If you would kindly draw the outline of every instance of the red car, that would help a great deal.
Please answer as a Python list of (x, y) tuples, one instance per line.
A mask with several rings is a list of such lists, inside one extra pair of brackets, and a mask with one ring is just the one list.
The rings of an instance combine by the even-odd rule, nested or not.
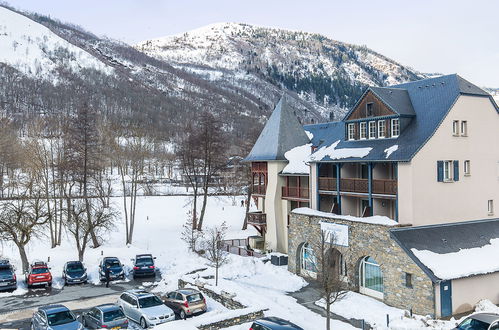
[(28, 288), (35, 286), (41, 285), (45, 285), (50, 287), (52, 284), (52, 276), (50, 272), (50, 269), (45, 262), (35, 262), (30, 265), (29, 269), (25, 276), (26, 281)]

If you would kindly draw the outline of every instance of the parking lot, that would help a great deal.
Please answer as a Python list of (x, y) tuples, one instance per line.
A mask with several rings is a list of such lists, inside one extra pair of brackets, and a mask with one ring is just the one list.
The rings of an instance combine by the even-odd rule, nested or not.
[(148, 278), (132, 279), (124, 281), (111, 282), (110, 287), (106, 288), (105, 284), (95, 285), (90, 283), (86, 284), (65, 286), (61, 289), (43, 287), (30, 289), (25, 295), (4, 297), (0, 299), (0, 329), (29, 329), (31, 316), (34, 310), (41, 306), (62, 303), (77, 313), (81, 313), (96, 305), (107, 303), (115, 303), (118, 296), (123, 292), (127, 290), (139, 288), (150, 288), (162, 278), (158, 273), (155, 278)]

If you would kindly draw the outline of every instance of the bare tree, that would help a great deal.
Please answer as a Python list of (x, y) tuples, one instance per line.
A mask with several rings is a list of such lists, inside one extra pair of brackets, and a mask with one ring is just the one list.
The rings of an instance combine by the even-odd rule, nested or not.
[(69, 120), (65, 133), (65, 162), (64, 167), (66, 172), (70, 174), (71, 178), (79, 184), (79, 188), (85, 202), (86, 214), (90, 235), (94, 248), (100, 246), (95, 230), (92, 228), (91, 209), (89, 191), (91, 180), (98, 174), (101, 169), (101, 145), (100, 136), (97, 125), (98, 118), (97, 113), (94, 108), (85, 104), (79, 107), (75, 116)]
[(317, 280), (320, 288), (321, 296), (325, 303), (326, 311), (326, 329), (330, 330), (330, 315), (331, 305), (337, 301), (341, 300), (345, 296), (349, 289), (349, 285), (342, 274), (344, 263), (343, 259), (345, 255), (340, 252), (342, 248), (337, 244), (340, 240), (337, 233), (331, 231), (321, 230), (319, 237), (315, 237), (308, 243), (312, 245), (314, 253), (315, 267), (317, 276)]
[(71, 213), (67, 218), (66, 225), (68, 231), (74, 239), (77, 247), (79, 260), (83, 261), (85, 251), (89, 242), (91, 231), (93, 231), (98, 235), (111, 229), (116, 218), (116, 214), (112, 208), (106, 206), (102, 199), (98, 198), (90, 199), (89, 201), (91, 208), (91, 217), (92, 221), (89, 225), (86, 214), (87, 212), (87, 204), (85, 200), (79, 199), (73, 200), (71, 204), (71, 208), (67, 211)]
[(126, 244), (131, 244), (133, 240), (137, 197), (141, 179), (147, 174), (147, 169), (146, 162), (152, 155), (153, 145), (142, 130), (135, 129), (132, 136), (126, 137), (117, 137), (115, 143), (114, 160), (118, 167), (118, 171), (120, 175), (123, 192), (123, 203), (126, 231)]
[(33, 194), (27, 191), (26, 193), (15, 199), (6, 201), (1, 205), (0, 212), (0, 239), (13, 242), (18, 248), (24, 272), (28, 270), (29, 264), (26, 252), (26, 245), (30, 242), (31, 238), (38, 236), (40, 232), (39, 228), (46, 224), (48, 220), (48, 215), (46, 209), (46, 203), (44, 198), (38, 194)]
[(225, 236), (227, 231), (227, 227), (225, 221), (219, 226), (209, 228), (206, 234), (202, 245), (205, 251), (205, 256), (208, 260), (210, 265), (215, 268), (215, 285), (218, 285), (219, 272), (219, 268), (229, 262), (228, 253), (222, 249)]
[(181, 234), (181, 239), (185, 242), (186, 242), (188, 246), (191, 251), (196, 252), (200, 239), (202, 239), (202, 232), (197, 230), (198, 229), (194, 227), (192, 223), (193, 219), (192, 214), (192, 210), (187, 211), (187, 220), (185, 224), (183, 226), (183, 230)]

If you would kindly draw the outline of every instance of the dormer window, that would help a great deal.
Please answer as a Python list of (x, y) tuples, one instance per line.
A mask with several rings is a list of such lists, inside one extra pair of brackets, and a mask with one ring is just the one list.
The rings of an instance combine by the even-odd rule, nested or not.
[(372, 117), (373, 115), (373, 103), (367, 103), (366, 106), (366, 116), (368, 117)]
[(367, 123), (365, 122), (361, 122), (360, 125), (360, 134), (359, 138), (362, 139), (366, 139), (367, 135)]
[(355, 124), (353, 123), (349, 123), (347, 127), (348, 127), (348, 137), (347, 135), (348, 140), (354, 140), (355, 138)]
[(370, 121), (369, 124), (369, 139), (375, 139), (376, 137), (376, 121)]
[(379, 121), (378, 122), (378, 138), (385, 138), (386, 136), (386, 124), (385, 120), (381, 120)]
[(400, 134), (400, 124), (399, 119), (392, 119), (391, 122), (391, 136), (394, 137), (398, 137)]

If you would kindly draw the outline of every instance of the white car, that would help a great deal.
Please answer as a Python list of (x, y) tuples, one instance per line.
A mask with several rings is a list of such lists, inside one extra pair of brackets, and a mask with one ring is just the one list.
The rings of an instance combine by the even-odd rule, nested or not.
[(174, 311), (165, 305), (162, 300), (155, 295), (142, 290), (130, 290), (123, 293), (119, 298), (117, 303), (122, 309), (127, 318), (140, 324), (143, 329), (170, 321), (174, 321), (175, 317)]

